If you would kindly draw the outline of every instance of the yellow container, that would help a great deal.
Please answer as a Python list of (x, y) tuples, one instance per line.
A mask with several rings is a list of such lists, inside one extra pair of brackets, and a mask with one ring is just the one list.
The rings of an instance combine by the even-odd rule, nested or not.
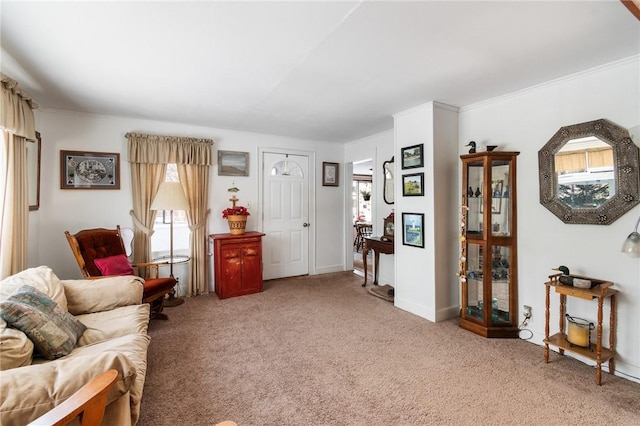
[(227, 217), (229, 229), (231, 235), (240, 235), (245, 233), (246, 224), (247, 220), (247, 216), (243, 215), (228, 215)]
[(590, 346), (590, 333), (594, 328), (594, 324), (584, 319), (571, 317), (569, 314), (565, 314), (568, 322), (567, 339), (570, 344), (582, 347), (589, 348)]

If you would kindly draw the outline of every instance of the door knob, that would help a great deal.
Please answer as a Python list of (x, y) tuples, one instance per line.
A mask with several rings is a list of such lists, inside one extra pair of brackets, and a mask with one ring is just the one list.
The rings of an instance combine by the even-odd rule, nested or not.
[(303, 227), (309, 227), (310, 225), (310, 223), (305, 223), (307, 222), (303, 223)]

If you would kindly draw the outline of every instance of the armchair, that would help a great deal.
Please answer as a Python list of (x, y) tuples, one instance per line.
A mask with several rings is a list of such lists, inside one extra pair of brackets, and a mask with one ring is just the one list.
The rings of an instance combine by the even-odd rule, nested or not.
[[(98, 228), (82, 230), (73, 235), (65, 230), (65, 235), (84, 278), (86, 279), (99, 278), (109, 275), (134, 275), (133, 268), (146, 270), (143, 288), (143, 303), (151, 304), (151, 318), (168, 319), (167, 315), (162, 313), (165, 297), (174, 287), (177, 283), (176, 279), (172, 277), (159, 278), (158, 267), (161, 263), (154, 262), (129, 265), (128, 261), (124, 262), (126, 258), (126, 252), (119, 224), (115, 229)], [(115, 260), (113, 264), (108, 265), (111, 260)]]

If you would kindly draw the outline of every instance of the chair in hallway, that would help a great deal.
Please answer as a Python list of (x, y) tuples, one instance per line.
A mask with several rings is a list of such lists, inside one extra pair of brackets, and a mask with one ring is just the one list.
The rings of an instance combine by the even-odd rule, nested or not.
[(355, 223), (356, 232), (356, 236), (354, 242), (354, 247), (357, 252), (361, 251), (364, 246), (365, 238), (371, 237), (372, 233), (372, 224), (368, 223)]

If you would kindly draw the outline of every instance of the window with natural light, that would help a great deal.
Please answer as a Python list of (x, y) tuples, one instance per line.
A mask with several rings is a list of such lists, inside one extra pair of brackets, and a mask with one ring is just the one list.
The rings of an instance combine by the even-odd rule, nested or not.
[[(155, 258), (169, 254), (170, 250), (170, 216), (171, 212), (167, 210), (161, 210), (156, 213), (154, 232), (151, 238), (152, 256)], [(187, 221), (187, 212), (183, 210), (173, 210), (173, 248), (174, 254), (189, 254), (189, 237), (190, 233)], [(177, 166), (174, 162), (167, 165), (165, 181), (172, 182), (179, 182)]]

